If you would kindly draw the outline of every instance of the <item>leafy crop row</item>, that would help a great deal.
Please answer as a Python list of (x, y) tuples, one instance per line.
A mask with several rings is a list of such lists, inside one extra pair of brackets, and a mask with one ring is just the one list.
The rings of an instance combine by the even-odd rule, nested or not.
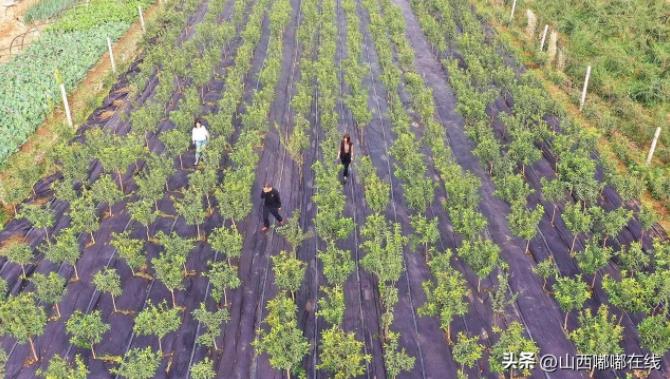
[(148, 5), (150, 0), (135, 0), (127, 2), (111, 2), (104, 0), (94, 0), (89, 7), (74, 8), (65, 13), (61, 19), (40, 36), (36, 42), (14, 59), (0, 67), (0, 139), (4, 142), (0, 147), (0, 163), (4, 162), (8, 156), (21, 146), (60, 101), (60, 94), (55, 73), (66, 86), (67, 90), (72, 90), (86, 74), (88, 70), (100, 57), (106, 49), (106, 37), (113, 39), (120, 37), (137, 15), (137, 5)]

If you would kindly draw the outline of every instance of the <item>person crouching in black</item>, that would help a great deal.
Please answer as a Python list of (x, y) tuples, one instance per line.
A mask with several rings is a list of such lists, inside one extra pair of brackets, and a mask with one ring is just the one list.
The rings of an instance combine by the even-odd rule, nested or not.
[(272, 214), (274, 218), (278, 221), (279, 225), (283, 225), (283, 219), (279, 213), (281, 209), (281, 202), (279, 192), (275, 189), (274, 189), (270, 183), (266, 183), (262, 190), (261, 197), (264, 201), (263, 205), (263, 221), (264, 225), (261, 231), (263, 232), (267, 231), (270, 225), (269, 214)]

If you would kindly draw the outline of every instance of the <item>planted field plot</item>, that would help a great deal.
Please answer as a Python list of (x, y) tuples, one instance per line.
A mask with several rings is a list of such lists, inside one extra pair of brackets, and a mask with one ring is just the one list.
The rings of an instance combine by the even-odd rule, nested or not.
[[(53, 149), (60, 171), (37, 182), (31, 197), (14, 208), (15, 216), (0, 233), (1, 270), (4, 299), (0, 303), (4, 375), (10, 378), (311, 378), (598, 377), (668, 377), (670, 245), (653, 212), (610, 185), (622, 176), (604, 169), (595, 152), (595, 143), (522, 67), (466, 0), (349, 0), (327, 1), (275, 0), (168, 0), (156, 21), (147, 26), (146, 48), (72, 140)], [(586, 364), (574, 369), (540, 366), (540, 356), (575, 357), (578, 353), (591, 356), (627, 355), (620, 369)], [(261, 230), (269, 186), (284, 224)], [(202, 153), (190, 141), (196, 120), (204, 124), (211, 135)], [(346, 145), (354, 159), (347, 179), (340, 162)], [(535, 357), (534, 365), (525, 365), (521, 355)], [(353, 145), (341, 143), (346, 132)]]

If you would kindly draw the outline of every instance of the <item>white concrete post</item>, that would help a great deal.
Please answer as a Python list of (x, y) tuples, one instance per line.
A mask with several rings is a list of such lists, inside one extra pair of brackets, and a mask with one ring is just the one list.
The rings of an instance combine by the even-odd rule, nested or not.
[(540, 51), (544, 51), (543, 50), (545, 43), (548, 31), (548, 25), (545, 25), (541, 40), (540, 49)]
[(512, 9), (511, 8), (510, 19), (510, 23), (513, 20), (514, 14), (516, 8), (517, 0), (513, 0)]
[(114, 57), (113, 52), (111, 40), (108, 36), (107, 38), (107, 42), (109, 53), (111, 65), (113, 73), (116, 73), (116, 66)]
[(141, 6), (138, 5), (138, 10), (140, 21), (140, 23), (143, 33), (146, 33), (146, 30), (145, 23)]
[(591, 73), (591, 67), (590, 64), (587, 68), (587, 70), (584, 83), (580, 101), (580, 106), (579, 110), (582, 111), (585, 103), (588, 86), (589, 81)]
[(652, 144), (647, 157), (646, 164), (649, 165), (651, 164), (653, 157), (661, 131), (661, 127), (658, 127), (656, 130), (652, 143)]
[(60, 84), (60, 89), (65, 110), (67, 122), (70, 127), (74, 127), (74, 126), (70, 109), (69, 103), (67, 97), (67, 95), (64, 84)]

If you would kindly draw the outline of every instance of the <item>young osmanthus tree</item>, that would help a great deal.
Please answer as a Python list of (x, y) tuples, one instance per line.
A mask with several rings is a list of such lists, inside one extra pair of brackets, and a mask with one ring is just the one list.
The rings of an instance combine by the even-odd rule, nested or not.
[(91, 189), (92, 198), (97, 202), (107, 204), (109, 216), (113, 216), (112, 206), (123, 199), (124, 195), (118, 187), (110, 175), (103, 175), (94, 183)]
[(35, 295), (38, 300), (48, 305), (53, 305), (56, 311), (56, 319), (61, 318), (59, 303), (62, 299), (65, 288), (65, 279), (55, 272), (52, 272), (47, 275), (36, 273), (30, 278), (35, 287)]
[(154, 208), (154, 203), (142, 200), (141, 200), (127, 204), (127, 208), (130, 214), (132, 220), (136, 221), (143, 225), (146, 229), (146, 233), (147, 239), (151, 239), (149, 227), (156, 220), (158, 216), (158, 212)]
[(259, 335), (253, 344), (258, 354), (267, 353), (271, 366), (286, 373), (287, 379), (290, 379), (292, 373), (300, 373), (302, 360), (310, 352), (310, 344), (303, 334), (297, 323), (296, 314), (297, 309), (293, 300), (286, 297), (280, 296), (269, 301), (267, 305), (268, 315), (265, 321), (269, 327), (269, 330), (260, 330)]
[(85, 191), (82, 195), (70, 204), (70, 208), (69, 215), (71, 219), (70, 229), (77, 233), (88, 233), (90, 236), (91, 244), (95, 244), (94, 232), (99, 229), (99, 221), (95, 204), (89, 191)]
[(207, 213), (203, 205), (202, 197), (201, 193), (193, 188), (189, 188), (184, 194), (183, 198), (173, 198), (173, 204), (178, 214), (184, 218), (187, 224), (196, 226), (197, 238), (201, 239), (200, 226), (204, 223)]
[(114, 312), (118, 312), (116, 304), (116, 297), (121, 296), (123, 292), (123, 290), (121, 286), (120, 277), (116, 270), (112, 268), (106, 268), (99, 271), (94, 275), (93, 280), (94, 285), (97, 290), (103, 293), (107, 293), (111, 296)]
[(435, 279), (435, 282), (429, 280), (422, 283), (423, 288), (427, 298), (426, 302), (418, 311), (419, 315), (432, 317), (439, 315), (442, 329), (445, 331), (447, 340), (451, 345), (451, 323), (455, 317), (466, 315), (468, 309), (468, 305), (467, 301), (468, 293), (465, 280), (461, 273), (452, 268), (448, 262), (449, 253), (444, 253), (429, 263)]
[(37, 305), (33, 295), (29, 293), (22, 293), (15, 296), (10, 296), (7, 300), (0, 302), (0, 322), (2, 334), (11, 336), (19, 343), (29, 342), (34, 362), (39, 360), (34, 344), (34, 339), (43, 334), (47, 319), (46, 315), (43, 308)]
[[(623, 350), (620, 345), (623, 338), (623, 326), (617, 324), (614, 316), (610, 317), (607, 306), (601, 305), (596, 314), (593, 314), (589, 308), (582, 311), (579, 316), (579, 321), (580, 327), (570, 333), (570, 338), (576, 346), (578, 352), (582, 354), (595, 355), (604, 355), (621, 354)], [(591, 371), (591, 376), (595, 369), (595, 365)]]
[(468, 337), (465, 332), (460, 332), (458, 335), (457, 341), (453, 348), (453, 354), (454, 360), (462, 366), (458, 374), (460, 378), (467, 378), (465, 372), (465, 368), (471, 368), (481, 359), (484, 348), (484, 346), (479, 343), (479, 336)]
[(163, 255), (176, 262), (181, 262), (184, 270), (184, 276), (188, 276), (189, 272), (186, 267), (186, 262), (188, 259), (189, 255), (195, 246), (195, 241), (190, 238), (183, 238), (178, 233), (174, 232), (167, 234), (161, 231), (156, 234), (156, 239), (158, 242), (164, 249)]
[(134, 332), (140, 335), (152, 335), (158, 338), (159, 351), (163, 354), (162, 341), (165, 336), (179, 329), (181, 322), (180, 311), (176, 308), (168, 308), (164, 300), (161, 304), (155, 306), (150, 302), (135, 318)]
[(68, 228), (61, 232), (53, 244), (40, 247), (45, 254), (45, 258), (50, 261), (56, 263), (67, 263), (73, 267), (75, 276), (74, 281), (80, 280), (76, 264), (80, 256), (79, 242), (77, 236), (74, 231)]
[(170, 255), (163, 252), (161, 255), (152, 259), (152, 263), (155, 273), (157, 279), (164, 284), (166, 288), (170, 291), (173, 308), (176, 309), (177, 305), (175, 291), (180, 290), (184, 288), (183, 279), (183, 273), (182, 268), (185, 264), (185, 260), (183, 256)]
[(85, 363), (78, 354), (75, 357), (74, 364), (70, 364), (68, 360), (57, 354), (52, 357), (46, 370), (38, 369), (36, 373), (39, 376), (45, 379), (88, 379), (89, 371)]
[(590, 231), (592, 224), (592, 218), (589, 212), (584, 211), (580, 204), (572, 203), (566, 206), (561, 216), (563, 221), (568, 229), (573, 235), (570, 252), (574, 251), (575, 244), (579, 235)]
[(213, 366), (214, 366), (213, 362), (208, 358), (210, 357), (205, 357), (205, 358), (192, 366), (190, 370), (190, 375), (192, 379), (213, 379), (216, 377), (216, 373)]
[(317, 369), (324, 370), (331, 373), (335, 379), (347, 379), (356, 377), (365, 373), (365, 364), (371, 360), (371, 356), (367, 354), (363, 354), (363, 348), (364, 344), (360, 341), (356, 340), (354, 333), (347, 333), (336, 326), (333, 327), (323, 332), (320, 358), (322, 362), (317, 365)]
[(224, 298), (224, 306), (228, 304), (226, 290), (238, 288), (240, 286), (241, 282), (237, 274), (238, 268), (225, 262), (209, 262), (210, 269), (204, 274), (209, 280), (212, 286), (211, 293), (212, 298), (219, 305), (222, 297)]
[(122, 259), (126, 262), (130, 269), (134, 277), (137, 271), (146, 266), (146, 258), (143, 250), (145, 242), (142, 240), (130, 238), (130, 231), (126, 231), (121, 233), (112, 233), (111, 244)]
[(231, 259), (238, 258), (241, 254), (243, 243), (242, 235), (238, 232), (236, 228), (229, 228), (222, 226), (213, 230), (208, 237), (208, 241), (212, 248), (217, 252), (225, 255), (229, 265), (231, 265)]
[(30, 204), (22, 207), (17, 216), (17, 218), (26, 220), (32, 224), (36, 229), (42, 229), (45, 233), (45, 241), (50, 244), (49, 228), (53, 227), (55, 220), (55, 216), (52, 210), (37, 204)]
[(582, 309), (584, 304), (591, 296), (588, 286), (582, 279), (580, 275), (573, 278), (563, 276), (565, 277), (558, 277), (553, 287), (554, 293), (554, 297), (565, 314), (563, 329), (567, 331), (567, 325), (569, 313), (574, 310)]
[(193, 311), (192, 314), (194, 318), (205, 326), (206, 331), (199, 335), (196, 342), (201, 345), (218, 350), (218, 346), (216, 341), (219, 337), (223, 329), (222, 325), (229, 320), (229, 313), (227, 309), (219, 309), (212, 312), (207, 310), (205, 302), (200, 302), (200, 308)]
[(288, 252), (283, 251), (278, 255), (272, 257), (273, 266), (273, 270), (275, 278), (275, 283), (278, 289), (290, 293), (293, 300), (295, 301), (295, 294), (301, 286), (304, 276), (306, 268), (306, 264), (301, 260), (290, 256)]
[(151, 379), (155, 377), (156, 372), (160, 366), (161, 356), (158, 352), (153, 351), (150, 346), (143, 349), (137, 348), (130, 349), (124, 357), (123, 360), (118, 368), (113, 368), (109, 371), (112, 373), (128, 379)]
[(19, 265), (21, 269), (23, 277), (27, 277), (26, 276), (25, 266), (32, 263), (33, 256), (33, 252), (31, 246), (23, 242), (18, 242), (11, 244), (5, 245), (0, 251), (0, 255), (6, 257), (9, 262)]
[[(524, 337), (522, 325), (515, 321), (510, 324), (504, 330), (497, 327), (492, 328), (494, 332), (499, 335), (498, 341), (491, 347), (489, 354), (489, 365), (492, 372), (502, 374), (507, 370), (503, 365), (504, 357), (508, 354), (512, 354), (519, 357), (522, 352), (536, 354), (540, 351), (536, 343), (531, 339)], [(530, 370), (524, 368), (519, 374), (526, 376), (530, 375)], [(512, 368), (510, 375), (516, 377)]]
[(541, 206), (537, 206), (533, 209), (529, 209), (518, 203), (513, 205), (510, 213), (507, 217), (511, 231), (514, 235), (525, 240), (526, 244), (524, 253), (528, 254), (531, 240), (534, 238), (537, 233), (537, 228), (540, 221), (544, 214), (544, 208)]
[(110, 325), (105, 323), (99, 310), (94, 311), (88, 314), (83, 313), (77, 309), (70, 317), (66, 323), (66, 332), (71, 335), (70, 342), (74, 345), (83, 348), (90, 348), (93, 358), (96, 359), (96, 355), (94, 345), (101, 342), (105, 333), (110, 329)]

